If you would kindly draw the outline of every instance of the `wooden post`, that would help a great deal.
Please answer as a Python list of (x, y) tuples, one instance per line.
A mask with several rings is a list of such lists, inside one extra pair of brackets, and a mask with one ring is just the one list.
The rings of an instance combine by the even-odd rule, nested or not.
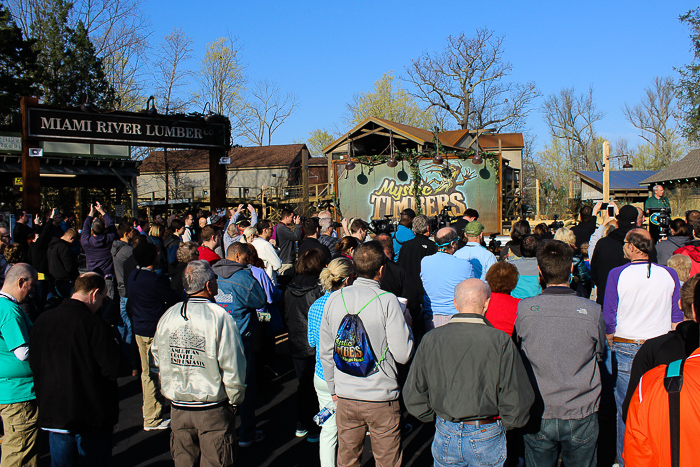
[(226, 195), (227, 173), (227, 166), (219, 164), (220, 159), (225, 156), (225, 149), (221, 148), (209, 149), (209, 165), (210, 187), (210, 208), (213, 214), (218, 208), (226, 208)]
[(539, 179), (536, 179), (536, 219), (539, 219), (540, 211), (540, 184)]
[(305, 217), (309, 213), (309, 186), (308, 165), (309, 153), (305, 146), (302, 150), (302, 160), (301, 164), (302, 176), (302, 212)]
[(23, 209), (29, 213), (34, 214), (38, 214), (41, 208), (40, 181), (40, 158), (29, 156), (30, 145), (35, 145), (36, 141), (30, 140), (27, 133), (28, 127), (28, 106), (38, 104), (38, 98), (22, 97), (21, 102), (22, 127), (21, 129), (22, 151), (22, 168), (23, 190)]
[(608, 141), (604, 141), (603, 146), (603, 203), (609, 203), (610, 179), (609, 156), (610, 148)]
[(570, 180), (569, 198), (573, 199), (574, 198), (573, 189), (573, 180)]

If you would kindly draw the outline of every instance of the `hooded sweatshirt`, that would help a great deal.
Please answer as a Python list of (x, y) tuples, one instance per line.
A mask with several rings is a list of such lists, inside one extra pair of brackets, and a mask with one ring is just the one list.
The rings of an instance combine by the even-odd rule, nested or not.
[(657, 262), (662, 265), (667, 265), (669, 259), (677, 249), (687, 245), (690, 241), (687, 236), (682, 236), (670, 236), (665, 239), (660, 241), (656, 244)]
[(73, 252), (70, 244), (60, 238), (52, 238), (47, 251), (48, 267), (48, 271), (55, 280), (60, 281), (73, 281), (78, 277), (79, 273), (77, 257)]
[(112, 219), (108, 214), (104, 214), (103, 218), (105, 223), (105, 232), (98, 235), (91, 235), (91, 228), (93, 220), (90, 216), (86, 217), (81, 234), (80, 241), (86, 256), (86, 267), (89, 272), (93, 271), (105, 275), (114, 275), (113, 261), (111, 253), (111, 248), (113, 241), (117, 239), (117, 232)]
[(674, 251), (674, 254), (679, 254), (690, 257), (692, 263), (690, 273), (690, 277), (700, 272), (700, 240), (692, 240), (689, 244)]
[(126, 297), (126, 287), (125, 287), (127, 275), (125, 273), (125, 264), (128, 259), (133, 256), (133, 248), (128, 243), (121, 240), (115, 240), (112, 245), (111, 252), (113, 259), (114, 269), (120, 297)]
[(591, 260), (591, 278), (597, 286), (597, 297), (596, 302), (602, 306), (606, 288), (608, 275), (612, 269), (626, 264), (630, 261), (624, 257), (623, 246), (625, 237), (630, 230), (637, 226), (631, 226), (627, 227), (621, 227), (614, 230), (606, 237), (601, 239), (597, 244)]
[(323, 290), (319, 282), (319, 277), (314, 275), (302, 275), (300, 274), (295, 276), (292, 282), (285, 292), (285, 321), (289, 331), (289, 337), (290, 349), (293, 357), (298, 358), (314, 358), (316, 350), (308, 345), (308, 315), (309, 309), (314, 302), (323, 295)]
[(217, 275), (218, 293), (215, 298), (215, 302), (233, 316), (243, 339), (249, 338), (258, 323), (256, 309), (261, 308), (266, 304), (267, 298), (261, 286), (253, 276), (250, 268), (245, 265), (226, 259), (221, 259), (212, 268)]

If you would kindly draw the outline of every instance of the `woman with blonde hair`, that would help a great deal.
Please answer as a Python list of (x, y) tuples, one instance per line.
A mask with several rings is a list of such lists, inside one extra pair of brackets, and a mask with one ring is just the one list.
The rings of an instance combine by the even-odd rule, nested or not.
[(242, 243), (252, 244), (254, 239), (258, 236), (258, 232), (256, 227), (251, 226), (247, 226), (243, 231), (240, 241)]
[[(314, 380), (314, 385), (319, 403), (319, 410), (330, 404), (333, 400), (325, 381), (318, 348), (320, 329), (324, 306), (331, 294), (345, 286), (351, 284), (355, 274), (353, 262), (349, 258), (342, 257), (332, 260), (326, 268), (320, 273), (320, 281), (325, 294), (314, 302), (309, 309), (308, 320), (308, 341), (310, 346), (316, 348), (316, 360)], [(335, 413), (323, 423), (320, 435), (319, 456), (320, 454), (321, 467), (334, 467), (336, 463), (337, 431)]]

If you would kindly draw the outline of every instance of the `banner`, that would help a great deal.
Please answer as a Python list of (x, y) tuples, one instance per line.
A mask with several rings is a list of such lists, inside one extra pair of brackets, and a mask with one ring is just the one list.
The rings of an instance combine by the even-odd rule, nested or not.
[[(499, 230), (499, 215), (500, 207), (498, 195), (500, 187), (492, 160), (486, 160), (480, 165), (473, 164), (471, 160), (452, 159), (447, 160), (441, 165), (436, 165), (430, 159), (419, 162), (419, 166), (422, 179), (421, 190), (419, 197), (422, 213), (430, 217), (440, 214), (444, 207), (448, 207), (450, 216), (461, 216), (467, 208), (474, 208), (480, 213), (479, 221), (484, 224), (487, 232), (495, 232)], [(341, 212), (345, 218), (358, 217), (368, 220), (390, 218), (397, 220), (402, 209), (410, 208), (418, 212), (410, 170), (407, 163), (391, 169), (384, 164), (374, 167), (370, 174), (368, 166), (362, 168), (358, 162), (354, 170), (347, 172), (347, 179), (341, 170), (337, 185)]]

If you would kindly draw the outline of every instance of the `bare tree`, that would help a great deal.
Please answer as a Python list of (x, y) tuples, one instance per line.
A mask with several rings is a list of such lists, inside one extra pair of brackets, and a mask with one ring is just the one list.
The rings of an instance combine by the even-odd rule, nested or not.
[(244, 69), (239, 57), (240, 51), (237, 47), (235, 39), (223, 37), (207, 45), (205, 55), (201, 62), (200, 77), (200, 90), (194, 94), (195, 101), (203, 108), (209, 102), (212, 112), (232, 118), (240, 103), (246, 80), (243, 73)]
[(553, 139), (559, 140), (568, 160), (568, 165), (573, 171), (589, 169), (597, 156), (594, 124), (603, 118), (604, 113), (597, 111), (593, 98), (593, 89), (589, 88), (588, 93), (576, 96), (574, 88), (564, 88), (559, 93), (550, 95), (545, 101), (541, 109)]
[(177, 92), (187, 84), (187, 80), (193, 75), (192, 70), (184, 68), (185, 63), (192, 58), (192, 48), (193, 40), (185, 34), (182, 28), (174, 28), (164, 39), (159, 48), (159, 56), (154, 64), (156, 73), (155, 82), (160, 105), (166, 115), (172, 112), (178, 113), (184, 111), (189, 103), (189, 99), (183, 99)]
[(515, 127), (520, 127), (525, 116), (529, 113), (531, 101), (540, 95), (533, 81), (523, 84), (509, 83), (504, 80), (512, 72), (512, 65), (503, 60), (503, 44), (504, 36), (496, 36), (493, 31), (486, 29), (478, 29), (474, 37), (468, 37), (464, 34), (457, 36), (448, 36), (446, 49), (442, 52), (432, 55), (426, 52), (419, 58), (413, 61), (406, 70), (408, 77), (405, 79), (416, 87), (415, 96), (427, 103), (429, 107), (437, 107), (443, 109), (453, 117), (462, 129), (494, 127), (499, 131)]
[(248, 99), (240, 103), (239, 111), (234, 114), (239, 128), (239, 135), (252, 144), (260, 146), (271, 144), (272, 135), (286, 120), (298, 106), (298, 98), (292, 93), (282, 93), (278, 84), (266, 80), (262, 80), (255, 83)]
[[(156, 76), (155, 78), (157, 93), (161, 100), (161, 105), (164, 109), (164, 114), (168, 115), (172, 112), (183, 112), (189, 102), (178, 97), (177, 91), (186, 84), (185, 80), (192, 75), (192, 71), (182, 67), (184, 63), (191, 58), (192, 46), (192, 39), (187, 36), (181, 28), (174, 28), (172, 32), (166, 36), (160, 46), (160, 55), (155, 64)], [(170, 191), (170, 167), (167, 148), (163, 148), (164, 181), (166, 209), (169, 201)], [(177, 171), (173, 170), (175, 186), (178, 187)]]
[(645, 93), (640, 102), (633, 106), (625, 104), (623, 108), (623, 113), (626, 119), (640, 131), (640, 137), (652, 147), (660, 168), (668, 165), (679, 158), (682, 154), (682, 145), (678, 145), (679, 137), (676, 123), (673, 117), (673, 109), (675, 105), (675, 93), (673, 80), (669, 77), (655, 77), (652, 85), (645, 89)]

